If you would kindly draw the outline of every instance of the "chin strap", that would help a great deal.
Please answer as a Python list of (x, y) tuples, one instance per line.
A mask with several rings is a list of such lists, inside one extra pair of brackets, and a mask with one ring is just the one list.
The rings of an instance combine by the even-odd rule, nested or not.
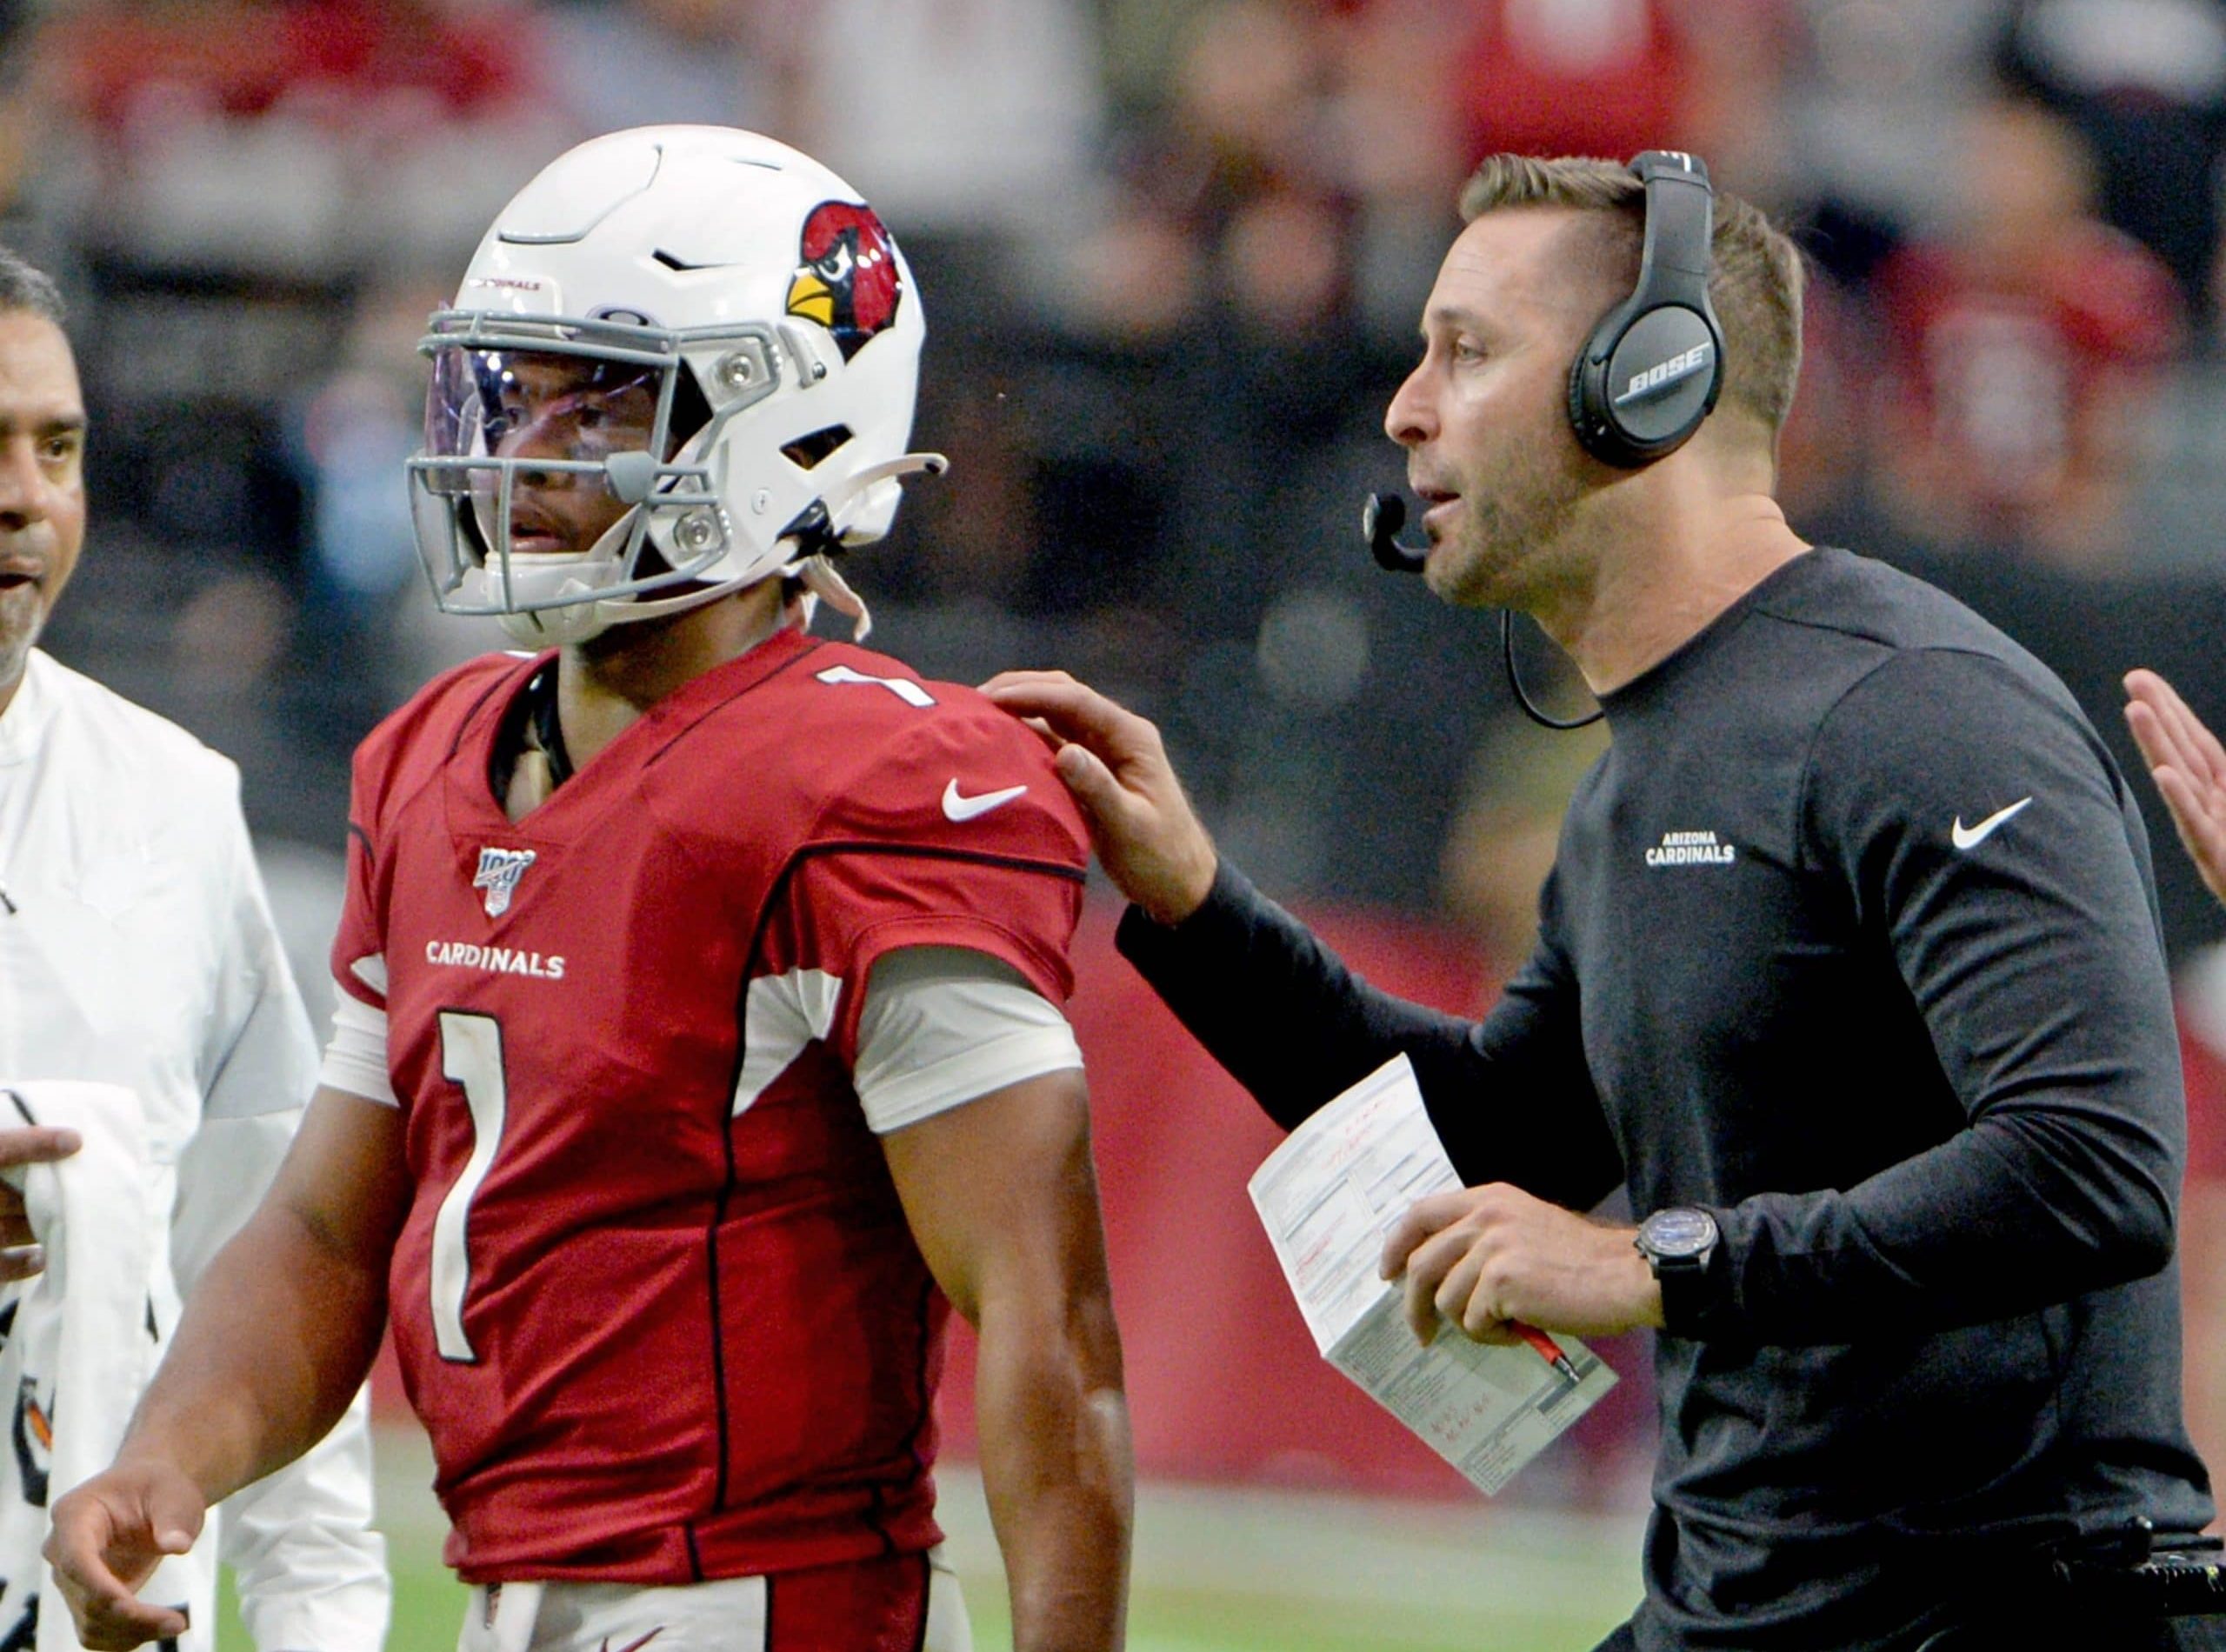
[(790, 526), (790, 534), (800, 554), (781, 570), (783, 576), (798, 580), (805, 588), (806, 628), (820, 599), (852, 621), (852, 641), (863, 643), (871, 631), (872, 621), (865, 603), (837, 570), (833, 560), (847, 548), (844, 536), (847, 515), (876, 487), (909, 475), (941, 476), (948, 468), (948, 459), (941, 454), (923, 452), (903, 455), (856, 471), (818, 500)]
[(852, 642), (863, 643), (872, 629), (871, 616), (864, 601), (847, 582), (826, 555), (816, 554), (787, 564), (782, 570), (783, 576), (797, 579), (805, 588), (804, 627), (809, 629), (816, 603), (823, 598), (830, 606), (852, 621)]

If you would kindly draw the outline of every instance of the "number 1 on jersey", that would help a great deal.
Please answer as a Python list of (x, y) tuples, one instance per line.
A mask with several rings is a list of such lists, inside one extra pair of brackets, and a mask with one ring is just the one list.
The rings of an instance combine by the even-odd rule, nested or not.
[(470, 1012), (443, 1011), (439, 1015), (443, 1076), (462, 1089), (474, 1129), (474, 1145), (464, 1169), (440, 1203), (433, 1226), (430, 1270), (430, 1309), (439, 1355), (454, 1362), (473, 1362), (477, 1358), (463, 1326), (463, 1306), (470, 1282), (468, 1236), (469, 1209), (498, 1150), (506, 1117), (507, 1094), (500, 1024), (491, 1016)]
[(836, 666), (816, 673), (816, 680), (831, 685), (878, 685), (911, 706), (922, 709), (932, 707), (938, 703), (919, 683), (908, 679), (876, 676), (860, 672), (848, 666)]

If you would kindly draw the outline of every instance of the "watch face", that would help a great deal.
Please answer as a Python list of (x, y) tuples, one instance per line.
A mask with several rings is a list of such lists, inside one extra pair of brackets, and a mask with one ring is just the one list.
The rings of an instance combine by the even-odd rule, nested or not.
[(1639, 1236), (1644, 1249), (1657, 1257), (1674, 1260), (1692, 1257), (1706, 1252), (1717, 1241), (1718, 1230), (1714, 1218), (1703, 1209), (1672, 1207), (1652, 1214), (1642, 1225)]

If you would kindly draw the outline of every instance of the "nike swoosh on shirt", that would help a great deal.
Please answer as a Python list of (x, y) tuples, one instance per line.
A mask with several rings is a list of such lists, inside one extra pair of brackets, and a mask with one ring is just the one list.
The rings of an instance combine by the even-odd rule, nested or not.
[(607, 1636), (603, 1639), (602, 1652), (637, 1652), (661, 1634), (663, 1626), (659, 1626), (622, 1648), (613, 1649)]
[(1023, 794), (1029, 788), (1023, 784), (970, 797), (961, 794), (956, 777), (949, 782), (942, 796), (942, 808), (948, 819), (955, 823), (963, 823), (990, 812)]
[(1971, 827), (1964, 827), (1958, 814), (1951, 825), (1951, 841), (1957, 850), (1967, 851), (1976, 846), (1998, 828), (2032, 803), (2034, 797), (2028, 796), (1988, 816)]

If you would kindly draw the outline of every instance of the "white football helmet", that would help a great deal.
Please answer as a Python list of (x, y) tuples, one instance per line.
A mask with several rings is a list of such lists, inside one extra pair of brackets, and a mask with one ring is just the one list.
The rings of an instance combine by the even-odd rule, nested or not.
[(893, 238), (843, 179), (800, 152), (760, 136), (725, 128), (670, 125), (618, 132), (583, 143), (549, 165), (502, 210), (470, 264), (453, 308), (435, 313), (420, 349), (433, 359), (423, 450), (407, 463), (418, 546), (440, 610), (456, 615), (497, 615), (511, 636), (532, 644), (586, 641), (614, 623), (676, 612), (776, 575), (791, 574), (862, 621), (863, 611), (826, 553), (879, 538), (891, 524), (903, 474), (943, 470), (941, 456), (907, 452), (923, 325), (919, 297)]

